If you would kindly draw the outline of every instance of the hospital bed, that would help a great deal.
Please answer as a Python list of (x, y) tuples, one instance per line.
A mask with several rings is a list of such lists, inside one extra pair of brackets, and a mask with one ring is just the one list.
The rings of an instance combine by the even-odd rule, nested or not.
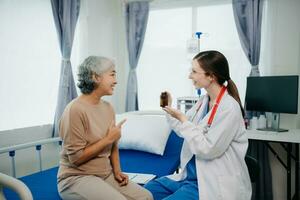
[[(136, 150), (124, 149), (120, 149), (120, 160), (122, 168), (122, 171), (134, 173), (147, 173), (156, 175), (158, 177), (174, 173), (178, 168), (180, 160), (180, 153), (183, 140), (180, 138), (172, 131), (169, 136), (163, 155), (159, 155)], [(34, 200), (56, 200), (61, 198), (58, 195), (56, 178), (58, 167), (54, 167), (46, 170), (41, 169), (42, 164), (41, 163), (40, 154), (38, 152), (41, 172), (39, 172), (16, 179), (19, 183), (21, 180), (24, 184), (19, 184), (17, 188), (21, 187), (24, 190), (28, 192), (27, 187), (28, 187), (32, 195)], [(49, 138), (51, 139), (38, 141), (27, 144), (18, 145), (4, 149), (5, 148), (0, 149), (0, 153), (7, 152), (13, 158), (12, 154), (15, 154), (15, 151), (24, 148), (36, 147), (37, 152), (41, 150), (41, 145), (52, 142), (61, 142), (59, 138)], [(4, 194), (7, 199), (26, 199), (31, 200), (28, 196), (25, 198), (19, 198), (18, 194), (19, 189), (10, 190), (11, 187), (0, 180), (0, 200), (1, 198), (1, 184), (4, 189)], [(131, 114), (142, 115), (151, 115), (154, 117), (162, 114), (159, 112), (135, 112)], [(14, 162), (12, 159), (12, 167), (14, 168)], [(13, 175), (15, 175), (15, 169), (13, 169)]]

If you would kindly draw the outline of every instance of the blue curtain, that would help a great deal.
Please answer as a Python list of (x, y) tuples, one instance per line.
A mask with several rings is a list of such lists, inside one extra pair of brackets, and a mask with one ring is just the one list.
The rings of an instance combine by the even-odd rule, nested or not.
[(149, 10), (149, 2), (140, 2), (130, 2), (126, 4), (126, 23), (127, 43), (129, 58), (130, 69), (128, 79), (127, 85), (126, 104), (126, 111), (131, 111), (138, 110), (138, 95), (137, 78), (136, 71), (137, 65), (140, 55), (143, 44), (146, 29), (147, 25)]
[[(258, 67), (260, 55), (261, 31), (261, 27), (263, 3), (262, 0), (232, 0), (233, 7), (234, 17), (238, 33), (242, 48), (252, 66), (250, 76), (260, 76), (259, 68)], [(249, 146), (247, 154), (257, 159), (259, 164), (260, 170), (259, 177), (254, 187), (252, 199), (263, 200), (273, 200), (272, 183), (272, 178), (270, 166), (269, 162), (268, 149), (264, 143), (260, 141), (249, 141)], [(249, 118), (252, 116), (258, 114), (248, 111), (246, 113), (246, 117)]]
[(233, 9), (234, 17), (238, 33), (242, 48), (252, 66), (250, 76), (258, 76), (260, 75), (258, 66), (259, 62), (260, 54), (261, 32), (262, 10), (262, 0), (233, 0)]
[(66, 105), (73, 99), (77, 97), (77, 93), (74, 81), (70, 59), (75, 29), (80, 9), (80, 0), (51, 0), (53, 15), (58, 37), (60, 49), (62, 57), (61, 66), (60, 78), (59, 82), (58, 95), (53, 127), (53, 132), (52, 136), (58, 136), (58, 127), (60, 118), (64, 110)]

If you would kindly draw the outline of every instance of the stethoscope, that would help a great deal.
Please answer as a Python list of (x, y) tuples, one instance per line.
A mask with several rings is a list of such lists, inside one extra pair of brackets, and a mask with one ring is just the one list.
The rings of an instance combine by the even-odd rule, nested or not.
[[(204, 128), (203, 131), (204, 134), (207, 134), (209, 129), (211, 126), (212, 122), (214, 118), (220, 102), (227, 88), (226, 86), (222, 86), (222, 87), (217, 97), (216, 102), (213, 106), (212, 110), (207, 123)], [(192, 121), (193, 121), (198, 112), (202, 105), (202, 103), (200, 103), (196, 110), (194, 115), (191, 120)]]

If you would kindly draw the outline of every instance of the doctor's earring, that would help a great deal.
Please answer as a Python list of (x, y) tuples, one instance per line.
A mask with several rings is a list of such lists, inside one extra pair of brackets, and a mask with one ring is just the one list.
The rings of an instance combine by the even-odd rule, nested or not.
[(223, 84), (226, 88), (228, 85), (228, 81), (226, 79), (225, 82)]

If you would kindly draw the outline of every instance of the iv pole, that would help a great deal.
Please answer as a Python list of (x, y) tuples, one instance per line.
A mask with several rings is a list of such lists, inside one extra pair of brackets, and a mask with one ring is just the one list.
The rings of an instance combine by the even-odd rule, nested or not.
[[(199, 54), (200, 51), (200, 36), (204, 33), (200, 32), (196, 32), (195, 35), (196, 33), (198, 43), (197, 44), (197, 48)], [(197, 89), (198, 98), (199, 97), (201, 96), (201, 89)]]

